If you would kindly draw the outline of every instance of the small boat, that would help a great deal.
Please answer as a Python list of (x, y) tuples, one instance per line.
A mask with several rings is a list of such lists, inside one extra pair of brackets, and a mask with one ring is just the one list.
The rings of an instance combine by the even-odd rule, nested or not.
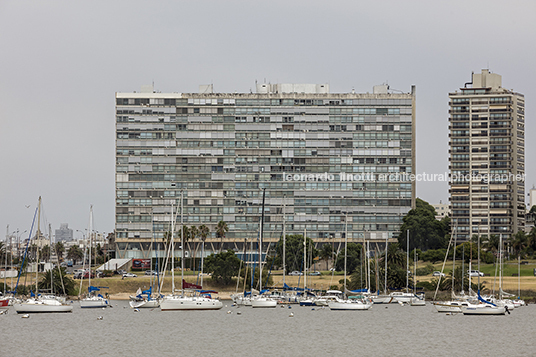
[(135, 296), (130, 296), (129, 304), (133, 309), (140, 308), (156, 308), (160, 306), (160, 299), (152, 296), (152, 287), (147, 290), (143, 291), (139, 288)]
[(434, 302), (433, 305), (439, 313), (460, 313), (462, 312), (461, 307), (463, 304), (467, 305), (468, 303), (467, 302), (455, 301), (445, 301), (441, 302)]
[(17, 303), (13, 305), (16, 312), (20, 314), (33, 313), (63, 313), (72, 312), (74, 306), (61, 301), (57, 296), (48, 295), (44, 296), (33, 297), (23, 302)]
[(507, 311), (505, 306), (494, 306), (490, 304), (469, 304), (461, 306), (461, 310), (464, 315), (505, 315), (506, 311)]
[(272, 299), (268, 297), (258, 296), (256, 296), (251, 299), (251, 304), (252, 308), (275, 308), (277, 305), (277, 301)]
[(360, 299), (349, 299), (345, 300), (341, 299), (337, 299), (336, 301), (330, 301), (328, 304), (330, 310), (368, 310), (372, 307), (372, 303), (366, 302)]
[(170, 295), (166, 295), (160, 303), (160, 307), (161, 311), (193, 310), (218, 310), (222, 308), (223, 304), (220, 300), (202, 296), (188, 296)]
[[(172, 283), (172, 293), (163, 297), (160, 303), (160, 307), (161, 311), (201, 310), (218, 310), (222, 308), (223, 304), (219, 299), (211, 299), (210, 292), (200, 291), (201, 295), (185, 296), (185, 288), (192, 286), (199, 287), (194, 284), (187, 284), (184, 279), (184, 249), (181, 249), (182, 254), (181, 259), (181, 295), (176, 294), (174, 271), (174, 258), (173, 254), (174, 250), (174, 223), (175, 221), (173, 204), (172, 202), (171, 210), (172, 214), (171, 245), (171, 261)], [(183, 193), (181, 190), (181, 232), (184, 232), (183, 215), (182, 209), (183, 203)], [(184, 242), (183, 235), (181, 235), (181, 247), (184, 247)]]
[(95, 294), (95, 292), (100, 291), (100, 288), (92, 286), (88, 286), (88, 295), (84, 298), (80, 300), (80, 307), (83, 308), (97, 308), (108, 307), (109, 305), (108, 300), (100, 294)]

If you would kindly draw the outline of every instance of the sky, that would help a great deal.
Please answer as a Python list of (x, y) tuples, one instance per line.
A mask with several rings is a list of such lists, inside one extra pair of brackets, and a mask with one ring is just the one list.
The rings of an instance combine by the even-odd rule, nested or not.
[[(114, 229), (115, 93), (139, 91), (142, 85), (154, 83), (155, 90), (163, 92), (197, 92), (199, 84), (213, 84), (215, 92), (248, 92), (255, 89), (255, 81), (275, 83), (329, 83), (331, 92), (371, 92), (374, 85), (388, 83), (391, 89), (407, 92), (416, 84), (417, 104), (417, 173), (448, 173), (448, 93), (456, 91), (471, 79), (471, 73), (487, 68), (502, 76), (503, 87), (524, 94), (526, 102), (526, 191), (536, 183), (535, 144), (530, 139), (536, 130), (533, 122), (536, 92), (536, 29), (533, 18), (536, 8), (535, 1), (405, 0), (368, 1), (318, 0), (227, 1), (45, 1), (1, 0), (0, 6), (0, 226), (6, 233), (30, 231), (38, 197), (42, 195), (44, 220), (40, 226), (58, 229), (61, 223), (68, 223), (78, 239), (88, 227), (90, 205), (93, 205), (94, 230), (110, 233)], [(417, 196), (431, 203), (448, 202), (448, 184), (444, 182), (417, 182)]]

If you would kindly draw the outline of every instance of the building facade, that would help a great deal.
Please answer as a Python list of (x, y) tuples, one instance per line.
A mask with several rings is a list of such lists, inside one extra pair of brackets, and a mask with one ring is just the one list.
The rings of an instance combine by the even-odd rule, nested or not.
[(450, 217), (451, 212), (450, 209), (450, 205), (445, 203), (442, 203), (441, 200), (439, 204), (431, 204), (434, 208), (436, 212), (436, 214), (435, 219), (440, 220), (446, 217)]
[(72, 241), (73, 239), (73, 230), (69, 228), (67, 223), (62, 223), (61, 225), (60, 223), (60, 228), (55, 230), (55, 240), (56, 242), (63, 241)]
[(505, 240), (517, 232), (523, 230), (525, 209), (524, 194), (524, 141), (525, 103), (523, 95), (501, 87), (502, 77), (483, 69), (480, 74), (472, 74), (472, 81), (458, 91), (449, 94), (449, 136), (450, 202), (452, 214), (452, 225), (459, 240), (467, 240), (474, 235), (502, 235)]
[[(155, 93), (150, 85), (138, 93), (116, 93), (116, 240), (118, 257), (146, 257), (152, 238), (161, 243), (166, 231), (170, 231), (172, 206), (177, 227), (183, 221), (186, 226), (206, 225), (210, 230), (206, 245), (209, 250), (238, 249), (244, 242), (258, 239), (262, 214), (263, 189), (265, 194), (263, 240), (266, 244), (277, 242), (282, 235), (284, 222), (286, 234), (306, 234), (317, 243), (343, 242), (347, 230), (350, 241), (370, 240), (383, 242), (395, 238), (404, 216), (415, 203), (415, 182), (407, 177), (415, 173), (415, 93), (391, 93), (386, 85), (375, 87), (373, 93), (330, 93), (328, 84), (258, 84), (256, 93), (213, 93), (212, 85), (200, 87), (200, 93)], [(216, 225), (223, 220), (229, 229), (224, 238), (216, 236)]]

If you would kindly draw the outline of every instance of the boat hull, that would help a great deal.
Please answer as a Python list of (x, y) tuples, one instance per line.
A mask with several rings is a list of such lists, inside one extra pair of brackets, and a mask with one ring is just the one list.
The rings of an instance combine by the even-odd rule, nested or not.
[(437, 312), (442, 313), (460, 313), (462, 312), (460, 303), (455, 302), (438, 302), (433, 304), (436, 309)]
[(131, 307), (132, 308), (156, 308), (160, 306), (160, 302), (157, 300), (146, 300), (144, 301), (130, 301), (129, 304)]
[(371, 308), (372, 304), (359, 303), (353, 302), (329, 302), (328, 305), (331, 311), (332, 310), (367, 310)]
[(105, 299), (94, 299), (90, 298), (88, 299), (84, 299), (80, 300), (80, 307), (83, 308), (97, 308), (108, 307), (108, 301)]
[(172, 296), (170, 297), (165, 297), (160, 303), (160, 307), (161, 311), (169, 311), (192, 310), (217, 310), (222, 309), (223, 305), (221, 301), (214, 299), (205, 298), (199, 297), (178, 297)]
[(505, 315), (507, 309), (503, 306), (481, 305), (470, 305), (468, 306), (462, 306), (461, 309), (464, 315)]
[(253, 308), (274, 308), (277, 306), (277, 302), (276, 300), (266, 299), (262, 298), (264, 299), (253, 299), (251, 302), (252, 309)]
[(413, 297), (410, 302), (410, 306), (426, 306), (426, 303), (424, 299), (419, 299), (421, 298)]
[(73, 305), (56, 305), (38, 304), (16, 303), (13, 306), (16, 312), (20, 314), (25, 313), (69, 313), (73, 311)]
[(389, 304), (394, 301), (394, 298), (390, 296), (371, 296), (371, 298), (374, 304)]

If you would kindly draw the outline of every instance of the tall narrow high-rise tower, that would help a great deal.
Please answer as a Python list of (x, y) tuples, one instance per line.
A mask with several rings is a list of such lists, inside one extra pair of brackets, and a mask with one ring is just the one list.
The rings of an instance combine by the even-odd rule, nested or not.
[(483, 70), (480, 74), (473, 74), (471, 81), (458, 91), (449, 94), (450, 103), (449, 134), (450, 200), (453, 221), (452, 226), (456, 230), (458, 239), (467, 240), (475, 234), (483, 236), (502, 234), (505, 239), (523, 229), (525, 209), (524, 198), (524, 112), (525, 104), (523, 95), (501, 87), (502, 76)]

